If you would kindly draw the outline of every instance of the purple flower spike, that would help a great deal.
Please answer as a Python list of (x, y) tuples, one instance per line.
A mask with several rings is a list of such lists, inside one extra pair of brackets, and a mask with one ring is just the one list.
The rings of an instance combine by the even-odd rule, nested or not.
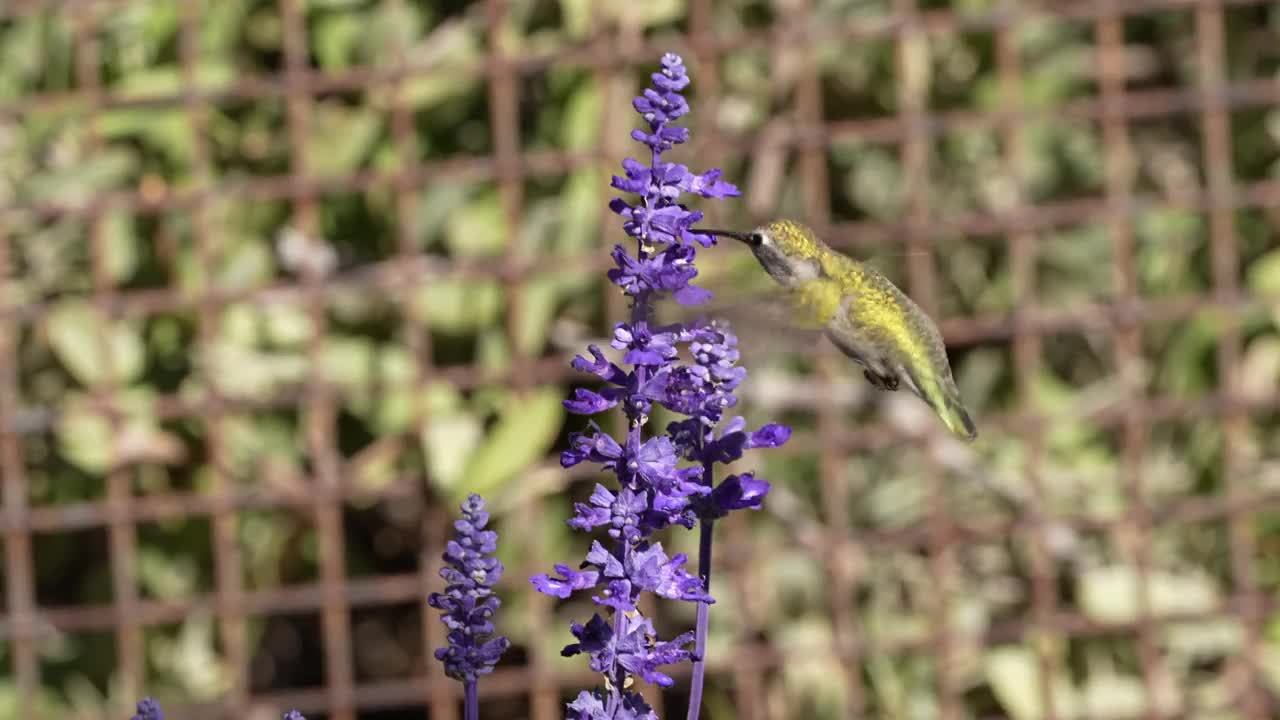
[(491, 618), (502, 603), (492, 592), (503, 571), (502, 563), (490, 556), (496, 549), (497, 533), (485, 529), (489, 519), (483, 499), (478, 494), (471, 494), (461, 506), (462, 517), (455, 522), (456, 535), (447, 545), (443, 558), (447, 564), (439, 573), (448, 583), (444, 593), (431, 593), (428, 598), (429, 605), (442, 611), (442, 621), (448, 629), (448, 646), (436, 650), (434, 656), (444, 664), (448, 676), (465, 683), (474, 682), (478, 676), (489, 673), (509, 646), (509, 641), (503, 636), (491, 637), (494, 631)]
[[(587, 623), (570, 626), (576, 641), (563, 649), (564, 656), (586, 655), (591, 669), (605, 676), (605, 689), (581, 693), (567, 706), (566, 717), (575, 720), (657, 720), (652, 710), (631, 687), (634, 678), (668, 688), (673, 681), (660, 667), (695, 660), (691, 713), (695, 718), (700, 704), (702, 659), (707, 623), (711, 526), (715, 519), (735, 510), (759, 507), (770, 485), (748, 473), (734, 474), (716, 486), (713, 465), (737, 461), (748, 448), (781, 446), (790, 430), (777, 424), (748, 432), (744, 419), (725, 416), (737, 403), (735, 391), (747, 374), (738, 364), (737, 340), (726, 326), (716, 322), (658, 327), (651, 324), (653, 302), (668, 297), (686, 306), (705, 303), (712, 293), (695, 285), (697, 248), (715, 245), (715, 237), (694, 230), (704, 215), (684, 205), (689, 196), (716, 200), (740, 195), (717, 168), (699, 173), (661, 158), (664, 152), (689, 139), (689, 129), (672, 124), (691, 110), (682, 94), (690, 81), (681, 57), (667, 53), (650, 86), (632, 104), (648, 126), (631, 134), (649, 149), (648, 162), (628, 157), (610, 186), (632, 196), (613, 198), (608, 207), (622, 218), (623, 231), (636, 240), (634, 251), (615, 245), (608, 277), (632, 302), (630, 320), (614, 326), (610, 345), (622, 353), (622, 366), (611, 361), (593, 344), (571, 366), (596, 378), (593, 387), (576, 389), (563, 406), (575, 414), (592, 415), (619, 407), (629, 423), (627, 434), (614, 439), (593, 422), (583, 431), (572, 434), (560, 460), (564, 468), (588, 463), (616, 477), (616, 486), (597, 484), (586, 502), (576, 502), (568, 525), (585, 533), (605, 529), (607, 542), (594, 541), (578, 569), (556, 563), (553, 573), (530, 578), (539, 591), (562, 599), (588, 589), (599, 610)], [(697, 603), (698, 630), (665, 642), (657, 637), (652, 624), (637, 608), (645, 592), (668, 600)], [(698, 575), (690, 572), (686, 555), (668, 556), (653, 534), (675, 525), (691, 528), (703, 522)], [(655, 404), (686, 417), (668, 425), (666, 435), (646, 435), (649, 417)]]
[(282, 720), (306, 720), (302, 713), (295, 709), (287, 711), (282, 717)]
[(151, 697), (145, 697), (136, 704), (136, 714), (132, 716), (131, 720), (164, 720), (164, 714), (159, 703)]

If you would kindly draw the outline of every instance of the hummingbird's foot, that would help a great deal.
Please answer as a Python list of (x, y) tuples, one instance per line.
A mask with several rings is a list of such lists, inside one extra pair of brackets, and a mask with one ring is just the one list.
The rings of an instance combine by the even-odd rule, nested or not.
[(899, 386), (899, 381), (897, 377), (892, 375), (881, 375), (866, 368), (864, 371), (864, 376), (871, 385), (878, 389), (886, 391), (896, 391)]

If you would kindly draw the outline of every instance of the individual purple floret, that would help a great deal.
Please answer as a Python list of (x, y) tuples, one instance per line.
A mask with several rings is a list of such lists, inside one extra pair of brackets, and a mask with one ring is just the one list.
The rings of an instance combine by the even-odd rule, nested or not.
[(492, 619), (501, 602), (493, 593), (493, 588), (501, 576), (504, 566), (492, 555), (496, 550), (497, 532), (485, 529), (489, 519), (483, 499), (477, 494), (471, 494), (461, 506), (462, 517), (454, 523), (456, 534), (448, 543), (443, 555), (446, 565), (439, 573), (448, 583), (444, 593), (432, 593), (428, 598), (429, 606), (442, 610), (442, 621), (448, 629), (448, 645), (435, 651), (435, 657), (444, 664), (447, 676), (463, 682), (467, 720), (478, 718), (477, 677), (490, 672), (510, 644), (506, 636), (496, 635)]
[(293, 709), (288, 711), (283, 715), (282, 720), (306, 720), (302, 713), (295, 709)]
[(151, 697), (145, 697), (136, 704), (136, 714), (132, 716), (131, 720), (164, 720), (164, 714), (159, 703)]
[[(611, 346), (622, 353), (621, 365), (611, 361), (593, 344), (571, 366), (600, 380), (597, 389), (578, 388), (564, 406), (575, 414), (592, 415), (618, 407), (629, 421), (626, 437), (614, 439), (592, 421), (586, 431), (573, 434), (560, 460), (563, 467), (592, 463), (616, 477), (616, 488), (597, 484), (588, 501), (576, 503), (569, 526), (587, 532), (603, 528), (608, 541), (595, 543), (577, 567), (556, 563), (553, 573), (531, 578), (538, 591), (563, 599), (585, 590), (601, 611), (585, 624), (571, 626), (576, 642), (564, 647), (563, 655), (586, 654), (590, 667), (605, 676), (607, 690), (581, 693), (567, 708), (567, 717), (584, 720), (657, 718), (630, 685), (630, 677), (666, 687), (673, 682), (662, 666), (695, 660), (691, 718), (700, 704), (702, 656), (706, 635), (711, 537), (713, 521), (734, 510), (759, 507), (770, 485), (751, 473), (738, 473), (714, 485), (713, 464), (732, 462), (752, 447), (775, 447), (787, 441), (790, 430), (777, 424), (748, 432), (741, 418), (733, 418), (717, 433), (717, 427), (737, 402), (734, 391), (747, 374), (738, 364), (737, 341), (726, 325), (714, 322), (660, 326), (652, 324), (652, 302), (667, 295), (686, 306), (704, 303), (712, 294), (695, 285), (697, 247), (714, 245), (714, 238), (691, 230), (703, 217), (680, 202), (685, 194), (717, 199), (739, 195), (737, 187), (720, 179), (719, 169), (696, 175), (683, 165), (662, 161), (662, 153), (689, 139), (688, 129), (670, 124), (690, 111), (682, 92), (690, 82), (681, 58), (667, 53), (649, 88), (632, 103), (649, 127), (632, 135), (649, 149), (649, 163), (629, 158), (623, 161), (624, 177), (613, 177), (612, 187), (640, 197), (612, 200), (609, 207), (623, 218), (623, 231), (637, 240), (635, 253), (615, 245), (609, 279), (632, 299), (630, 320), (614, 326)], [(644, 593), (698, 604), (698, 630), (665, 642), (657, 637), (652, 622), (637, 611)], [(668, 556), (652, 534), (676, 524), (689, 528), (702, 523), (698, 576), (689, 572), (685, 555)], [(647, 436), (644, 431), (655, 404), (686, 417), (668, 425), (666, 434)]]
[(574, 701), (567, 706), (566, 720), (657, 720), (657, 716), (641, 696), (635, 693), (625, 693), (619, 704), (612, 706), (608, 704), (609, 698), (598, 691), (582, 691)]

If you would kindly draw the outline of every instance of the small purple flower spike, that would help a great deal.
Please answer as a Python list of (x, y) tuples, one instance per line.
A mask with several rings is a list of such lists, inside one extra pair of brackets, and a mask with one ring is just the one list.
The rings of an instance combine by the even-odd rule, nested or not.
[(444, 664), (446, 674), (464, 684), (465, 714), (467, 720), (476, 720), (478, 716), (477, 677), (490, 673), (510, 644), (506, 637), (497, 634), (491, 619), (501, 604), (492, 591), (503, 571), (502, 563), (492, 556), (497, 546), (497, 532), (484, 529), (490, 520), (482, 497), (472, 493), (461, 506), (462, 517), (454, 523), (456, 536), (448, 542), (443, 558), (447, 564), (439, 573), (448, 583), (444, 593), (432, 593), (428, 598), (429, 606), (442, 610), (442, 621), (448, 629), (448, 645), (435, 651), (434, 656)]

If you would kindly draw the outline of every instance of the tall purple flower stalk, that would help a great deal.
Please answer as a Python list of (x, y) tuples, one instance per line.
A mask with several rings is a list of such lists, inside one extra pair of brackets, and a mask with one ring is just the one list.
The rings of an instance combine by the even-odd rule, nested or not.
[(485, 529), (489, 519), (482, 496), (472, 493), (461, 505), (461, 518), (454, 523), (456, 535), (447, 545), (443, 557), (446, 563), (439, 573), (448, 583), (444, 593), (431, 593), (428, 598), (429, 606), (442, 610), (442, 621), (448, 629), (448, 646), (435, 650), (435, 657), (443, 663), (448, 676), (464, 684), (464, 715), (466, 720), (479, 720), (478, 676), (490, 673), (510, 643), (506, 637), (496, 634), (492, 619), (501, 602), (492, 592), (503, 571), (502, 563), (492, 556), (496, 550), (497, 532)]
[[(750, 473), (731, 475), (715, 485), (713, 464), (733, 462), (752, 447), (776, 447), (788, 440), (790, 429), (772, 424), (748, 433), (741, 417), (725, 421), (725, 413), (737, 403), (734, 391), (747, 373), (737, 364), (736, 338), (723, 323), (703, 322), (656, 327), (651, 322), (653, 302), (667, 293), (686, 306), (700, 304), (712, 294), (694, 285), (696, 245), (711, 246), (715, 239), (691, 229), (703, 216), (679, 203), (684, 193), (716, 199), (739, 195), (737, 187), (721, 180), (719, 169), (696, 175), (683, 165), (662, 161), (662, 153), (689, 140), (689, 129), (671, 124), (690, 110), (681, 93), (690, 83), (681, 57), (667, 53), (651, 86), (632, 103), (649, 126), (631, 135), (651, 151), (648, 165), (632, 158), (623, 162), (625, 177), (613, 177), (613, 188), (640, 196), (634, 203), (617, 197), (609, 207), (624, 218), (623, 230), (637, 241), (635, 255), (616, 245), (609, 277), (632, 300), (630, 321), (615, 325), (611, 346), (623, 353), (623, 367), (608, 360), (598, 346), (588, 346), (589, 357), (577, 356), (572, 366), (604, 381), (602, 390), (579, 389), (564, 405), (575, 414), (592, 415), (620, 406), (629, 422), (625, 439), (613, 439), (592, 422), (586, 432), (574, 434), (560, 461), (565, 468), (584, 462), (596, 463), (617, 477), (615, 489), (598, 484), (587, 503), (577, 503), (569, 525), (585, 532), (605, 527), (606, 541), (595, 540), (579, 568), (555, 564), (556, 574), (531, 578), (538, 591), (561, 598), (589, 589), (600, 610), (584, 624), (571, 625), (576, 642), (564, 647), (563, 655), (587, 654), (591, 668), (605, 676), (605, 689), (582, 692), (566, 709), (570, 720), (655, 720), (654, 712), (632, 688), (632, 677), (667, 688), (674, 683), (659, 667), (694, 661), (689, 717), (696, 720), (701, 703), (709, 596), (712, 533), (715, 520), (734, 510), (759, 507), (770, 486)], [(667, 641), (657, 639), (651, 620), (638, 613), (637, 604), (645, 591), (667, 599), (698, 603), (696, 630)], [(701, 523), (698, 577), (688, 573), (684, 554), (669, 556), (653, 534), (674, 524), (690, 528)], [(665, 434), (646, 436), (645, 429), (655, 403), (685, 417), (668, 425)]]

